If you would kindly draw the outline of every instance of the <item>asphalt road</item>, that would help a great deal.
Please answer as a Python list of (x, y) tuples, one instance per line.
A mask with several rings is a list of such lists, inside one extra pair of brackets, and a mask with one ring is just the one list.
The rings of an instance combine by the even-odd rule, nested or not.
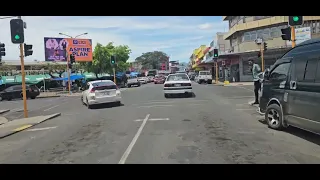
[[(165, 99), (162, 90), (163, 85), (146, 84), (140, 87), (127, 89), (122, 92), (123, 106), (118, 107), (108, 106), (101, 106), (94, 109), (87, 109), (81, 102), (79, 97), (64, 97), (48, 99), (37, 99), (28, 101), (29, 111), (30, 116), (44, 114), (49, 114), (61, 112), (61, 116), (38, 125), (28, 130), (21, 132), (0, 140), (0, 163), (81, 163), (134, 164), (138, 163), (159, 164), (230, 163), (320, 163), (320, 156), (319, 137), (310, 133), (291, 128), (283, 132), (272, 130), (258, 120), (262, 118), (256, 112), (256, 108), (247, 104), (253, 99), (252, 86), (227, 87), (210, 85), (203, 85), (193, 84), (196, 97), (188, 98), (175, 98)], [(5, 106), (15, 110), (21, 108), (21, 101), (9, 102), (2, 101), (0, 105), (0, 110)], [(14, 114), (22, 116), (22, 112), (16, 112), (9, 116), (14, 119)]]

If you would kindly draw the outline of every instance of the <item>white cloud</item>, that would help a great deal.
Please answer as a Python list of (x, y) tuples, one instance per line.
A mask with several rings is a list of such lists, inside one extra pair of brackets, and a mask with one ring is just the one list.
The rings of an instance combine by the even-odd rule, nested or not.
[[(175, 58), (180, 58), (186, 61), (189, 57), (193, 50), (203, 44), (208, 44), (217, 31), (223, 31), (225, 26), (221, 20), (218, 22), (209, 22), (201, 21), (195, 17), (127, 17), (123, 16), (119, 17), (60, 17), (38, 16), (31, 17), (22, 17), (27, 24), (27, 29), (25, 29), (25, 43), (33, 45), (34, 52), (32, 56), (26, 57), (27, 62), (35, 59), (44, 61), (44, 37), (63, 37), (57, 33), (61, 32), (73, 36), (87, 32), (89, 34), (81, 37), (92, 39), (94, 45), (98, 42), (104, 44), (109, 42), (113, 42), (117, 45), (126, 44), (132, 49), (130, 60), (133, 60), (142, 53), (155, 50), (160, 50), (172, 55)], [(6, 43), (6, 56), (2, 58), (5, 60), (19, 60), (19, 52), (18, 45), (11, 44), (10, 35), (10, 19), (0, 19), (0, 42)], [(168, 39), (169, 35), (172, 38)]]

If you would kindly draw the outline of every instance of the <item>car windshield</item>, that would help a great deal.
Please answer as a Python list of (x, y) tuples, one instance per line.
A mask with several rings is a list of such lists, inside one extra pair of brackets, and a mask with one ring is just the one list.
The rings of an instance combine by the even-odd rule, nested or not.
[(200, 72), (200, 75), (210, 75), (210, 72)]
[(188, 81), (189, 79), (187, 75), (185, 74), (178, 74), (174, 75), (170, 75), (167, 80), (168, 81)]

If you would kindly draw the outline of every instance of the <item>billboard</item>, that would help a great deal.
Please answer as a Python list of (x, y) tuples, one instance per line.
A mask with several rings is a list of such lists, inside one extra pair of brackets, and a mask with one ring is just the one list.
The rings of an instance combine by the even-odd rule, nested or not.
[(91, 62), (93, 58), (92, 51), (92, 40), (90, 39), (83, 39), (61, 38), (55, 38), (46, 37), (44, 38), (45, 52), (45, 61), (67, 61), (66, 54), (66, 53), (64, 49), (65, 46), (68, 55), (72, 54), (75, 56), (75, 60), (78, 62)]

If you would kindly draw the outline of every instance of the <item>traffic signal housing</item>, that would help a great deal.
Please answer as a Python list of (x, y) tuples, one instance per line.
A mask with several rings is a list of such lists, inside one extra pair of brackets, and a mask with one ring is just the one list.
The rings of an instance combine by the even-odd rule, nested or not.
[(219, 56), (218, 53), (218, 49), (214, 49), (214, 57), (218, 57)]
[(111, 65), (115, 65), (116, 64), (116, 60), (115, 56), (112, 55), (110, 59), (110, 61)]
[(5, 50), (5, 44), (4, 43), (0, 43), (0, 62), (2, 60), (2, 56), (5, 56), (6, 55)]
[(267, 49), (267, 44), (268, 43), (264, 42), (263, 43), (264, 48), (263, 46), (265, 52)]
[(298, 26), (303, 24), (303, 16), (289, 16), (289, 18), (288, 22), (289, 26)]
[(286, 27), (288, 28), (281, 29), (282, 35), (281, 36), (283, 40), (287, 40), (291, 41), (291, 27)]
[(24, 43), (24, 25), (23, 20), (19, 19), (14, 19), (10, 20), (11, 37), (11, 40), (13, 44), (19, 44)]
[(72, 54), (70, 54), (70, 62), (71, 64), (75, 63), (75, 56)]
[(25, 57), (30, 56), (33, 54), (33, 49), (32, 51), (33, 45), (25, 44), (24, 45), (24, 55)]

